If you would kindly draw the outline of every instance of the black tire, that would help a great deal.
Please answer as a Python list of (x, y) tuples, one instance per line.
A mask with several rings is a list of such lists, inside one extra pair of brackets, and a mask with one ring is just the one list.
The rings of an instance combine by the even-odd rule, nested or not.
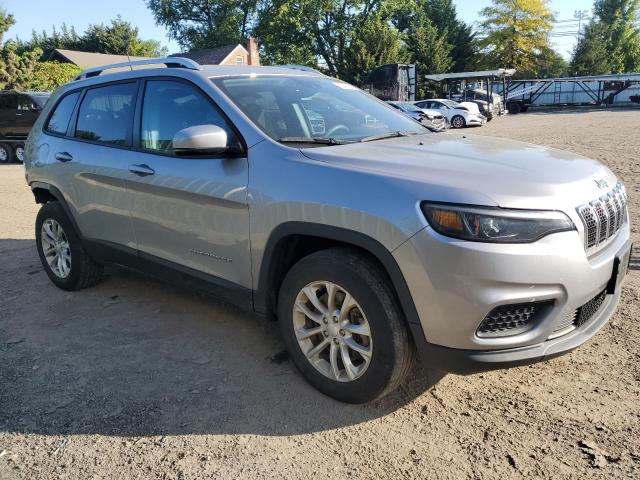
[(452, 118), (451, 124), (452, 123), (453, 128), (464, 128), (466, 127), (466, 123), (465, 118), (459, 115), (457, 115)]
[[(97, 284), (102, 279), (103, 266), (94, 261), (85, 250), (78, 235), (60, 203), (53, 201), (42, 206), (37, 215), (35, 230), (37, 250), (46, 273), (54, 284), (61, 289), (68, 291), (80, 290)], [(46, 260), (42, 243), (42, 226), (48, 219), (52, 219), (62, 227), (68, 243), (71, 257), (71, 267), (68, 275), (62, 278), (55, 273)]]
[(509, 103), (507, 107), (508, 112), (511, 114), (516, 114), (521, 113), (522, 109), (522, 108), (521, 104), (517, 103)]
[(15, 144), (13, 154), (14, 152), (14, 159), (19, 163), (24, 163), (24, 144)]
[[(375, 400), (393, 391), (403, 382), (413, 365), (414, 348), (402, 314), (386, 276), (378, 265), (356, 249), (340, 247), (324, 250), (305, 257), (292, 267), (285, 277), (278, 296), (278, 315), (282, 334), (292, 361), (308, 382), (324, 394), (346, 403), (361, 404)], [(339, 285), (351, 294), (361, 308), (370, 328), (372, 342), (371, 359), (368, 366), (360, 376), (350, 381), (340, 381), (330, 378), (316, 369), (306, 357), (298, 343), (293, 322), (295, 301), (300, 291), (311, 282), (327, 281)]]
[(0, 164), (5, 163), (9, 163), (13, 162), (14, 156), (13, 150), (9, 144), (1, 143), (0, 144)]

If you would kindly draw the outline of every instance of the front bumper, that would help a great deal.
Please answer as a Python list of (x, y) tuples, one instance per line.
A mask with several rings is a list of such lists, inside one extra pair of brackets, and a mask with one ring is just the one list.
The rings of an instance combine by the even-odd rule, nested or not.
[[(461, 375), (466, 375), (480, 372), (514, 367), (533, 364), (554, 358), (570, 352), (584, 343), (592, 337), (604, 326), (614, 313), (620, 300), (620, 291), (612, 295), (608, 295), (607, 299), (598, 312), (588, 323), (566, 335), (536, 345), (502, 350), (491, 350), (487, 351), (475, 350), (455, 349), (431, 344), (425, 341), (416, 341), (418, 352), (423, 362), (431, 368)], [(414, 324), (412, 327), (414, 339), (425, 339), (420, 326)]]
[(486, 117), (470, 116), (467, 121), (467, 125), (470, 126), (480, 126), (485, 125), (487, 121)]
[[(591, 257), (587, 257), (579, 234), (575, 231), (553, 234), (531, 244), (493, 244), (466, 242), (441, 236), (427, 227), (392, 252), (406, 280), (420, 319), (420, 325), (413, 325), (417, 347), (433, 365), (447, 371), (470, 372), (534, 362), (572, 350), (592, 336), (612, 315), (618, 303), (620, 292), (606, 296), (605, 301), (586, 324), (560, 335), (557, 328), (571, 315), (605, 289), (611, 280), (615, 258), (629, 246), (629, 226), (626, 222), (611, 243)], [(477, 336), (478, 327), (490, 311), (499, 306), (551, 300), (553, 307), (533, 323), (530, 329), (513, 335), (491, 336)]]

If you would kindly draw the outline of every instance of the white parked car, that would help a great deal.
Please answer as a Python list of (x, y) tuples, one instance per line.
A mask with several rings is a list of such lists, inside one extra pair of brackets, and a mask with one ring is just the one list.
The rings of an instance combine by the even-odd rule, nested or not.
[(445, 99), (431, 99), (413, 102), (416, 107), (436, 110), (444, 114), (453, 128), (461, 128), (473, 126), (483, 126), (487, 121), (486, 117), (474, 112), (468, 107), (454, 101)]

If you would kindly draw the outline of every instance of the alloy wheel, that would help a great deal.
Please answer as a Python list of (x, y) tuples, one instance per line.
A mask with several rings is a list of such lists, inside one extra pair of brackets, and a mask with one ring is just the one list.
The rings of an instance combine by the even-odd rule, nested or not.
[(71, 271), (71, 253), (69, 243), (66, 235), (60, 224), (56, 220), (49, 218), (43, 222), (41, 229), (41, 243), (44, 256), (52, 272), (58, 277), (63, 279), (68, 277)]
[(0, 163), (4, 163), (8, 161), (8, 156), (9, 158), (8, 152), (4, 146), (0, 146)]
[(300, 349), (314, 368), (330, 379), (341, 382), (351, 382), (362, 376), (371, 362), (373, 347), (373, 341), (369, 323), (356, 299), (344, 288), (334, 283), (326, 281), (319, 281), (308, 284), (298, 294), (295, 301), (293, 313), (293, 327)]

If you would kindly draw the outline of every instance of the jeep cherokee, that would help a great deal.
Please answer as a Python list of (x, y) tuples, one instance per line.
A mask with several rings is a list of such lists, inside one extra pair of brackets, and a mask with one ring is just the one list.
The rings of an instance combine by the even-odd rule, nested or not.
[(391, 107), (347, 83), (308, 70), (287, 68), (202, 66), (182, 58), (127, 63), (129, 70), (91, 69), (53, 95), (28, 138), (25, 164), (27, 181), (41, 207), (36, 220), (37, 250), (52, 283), (65, 290), (78, 290), (99, 282), (105, 264), (123, 265), (222, 296), (227, 301), (278, 321), (291, 359), (304, 377), (320, 391), (345, 402), (360, 403), (374, 400), (396, 388), (409, 373), (416, 351), (428, 367), (461, 374), (532, 363), (568, 352), (592, 337), (611, 317), (618, 303), (631, 249), (626, 190), (620, 181), (599, 162), (566, 152), (517, 142), (452, 134), (435, 134)]

